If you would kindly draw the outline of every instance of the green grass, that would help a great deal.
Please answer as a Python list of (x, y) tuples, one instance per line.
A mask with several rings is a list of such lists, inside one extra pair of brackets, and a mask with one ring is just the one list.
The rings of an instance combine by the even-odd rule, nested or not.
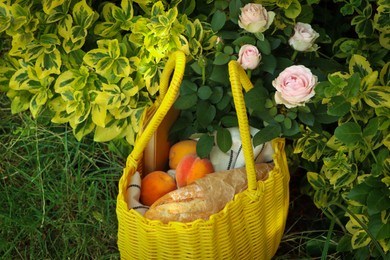
[(0, 259), (118, 259), (119, 255), (116, 244), (117, 234), (117, 221), (115, 212), (117, 189), (117, 183), (122, 172), (123, 163), (121, 159), (116, 157), (108, 150), (106, 145), (95, 143), (87, 139), (80, 142), (75, 140), (70, 129), (65, 126), (55, 126), (42, 122), (38, 122), (25, 115), (16, 115), (12, 116), (6, 105), (2, 105), (0, 113), (0, 151), (1, 155), (0, 168)]
[[(117, 185), (124, 165), (123, 158), (110, 151), (106, 144), (98, 144), (87, 138), (79, 142), (74, 137), (70, 128), (65, 125), (52, 125), (43, 118), (38, 121), (31, 118), (28, 114), (11, 115), (6, 98), (0, 96), (0, 206), (0, 259), (120, 259), (117, 247), (117, 228), (116, 207)], [(344, 259), (334, 251), (336, 242), (327, 238), (329, 222), (312, 203), (310, 198), (301, 194), (299, 190), (299, 183), (303, 176), (291, 176), (291, 198), (289, 218), (286, 227), (286, 231), (279, 249), (274, 259), (320, 259), (326, 244), (329, 248), (325, 259)]]

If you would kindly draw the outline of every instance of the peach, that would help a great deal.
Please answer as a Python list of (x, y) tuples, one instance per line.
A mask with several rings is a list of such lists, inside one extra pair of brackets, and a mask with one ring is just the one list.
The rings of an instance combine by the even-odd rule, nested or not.
[(140, 199), (141, 203), (145, 205), (150, 206), (158, 199), (169, 192), (174, 190), (177, 188), (176, 183), (174, 178), (167, 173), (162, 171), (153, 171), (144, 177), (141, 182), (141, 188)]
[(193, 154), (189, 154), (182, 158), (178, 165), (176, 169), (176, 181), (178, 188), (183, 187), (208, 174), (214, 172), (213, 164), (206, 158), (202, 159)]
[(179, 163), (183, 157), (189, 154), (196, 154), (196, 147), (197, 141), (193, 140), (184, 140), (178, 142), (171, 147), (169, 153), (169, 165), (170, 169), (176, 169)]

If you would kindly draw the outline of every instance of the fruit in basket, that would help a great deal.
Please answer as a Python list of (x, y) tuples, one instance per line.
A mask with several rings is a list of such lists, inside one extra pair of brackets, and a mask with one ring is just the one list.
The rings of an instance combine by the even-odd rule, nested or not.
[(197, 155), (193, 154), (189, 154), (182, 158), (182, 159), (177, 166), (176, 171), (176, 179), (177, 187), (183, 187), (193, 182), (198, 179), (203, 177), (210, 173), (214, 172), (214, 168), (211, 162), (207, 158), (201, 159)]
[(141, 182), (141, 187), (140, 200), (142, 204), (149, 206), (151, 205), (158, 199), (169, 192), (174, 190), (177, 188), (176, 184), (175, 179), (165, 172), (161, 171), (153, 171), (144, 177)]
[(189, 154), (196, 154), (196, 149), (197, 141), (193, 140), (184, 140), (178, 142), (171, 147), (169, 153), (169, 165), (170, 169), (176, 169), (178, 165), (182, 158)]

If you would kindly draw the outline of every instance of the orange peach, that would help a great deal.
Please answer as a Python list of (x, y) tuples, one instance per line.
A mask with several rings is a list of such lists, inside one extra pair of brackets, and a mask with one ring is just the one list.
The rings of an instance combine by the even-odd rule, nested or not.
[(178, 188), (183, 187), (208, 174), (214, 172), (213, 164), (206, 158), (202, 159), (193, 154), (189, 154), (182, 158), (178, 165), (176, 169), (176, 181)]
[(196, 147), (197, 141), (193, 140), (184, 140), (178, 142), (171, 147), (169, 153), (169, 165), (170, 169), (176, 169), (179, 163), (183, 157), (189, 154), (196, 154)]
[(174, 178), (167, 173), (162, 171), (153, 171), (144, 177), (141, 182), (141, 188), (140, 199), (141, 203), (145, 205), (150, 206), (158, 199), (169, 192), (174, 190), (177, 188), (176, 183)]

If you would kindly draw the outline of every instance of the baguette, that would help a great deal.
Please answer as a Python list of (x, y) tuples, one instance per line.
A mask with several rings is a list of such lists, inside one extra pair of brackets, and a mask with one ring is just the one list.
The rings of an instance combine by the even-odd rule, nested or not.
[[(236, 194), (241, 192), (247, 188), (247, 184), (245, 168), (229, 170), (209, 174), (191, 184), (168, 193), (159, 199), (146, 211), (144, 216), (149, 219), (162, 221), (163, 223), (167, 223), (171, 221), (190, 222), (199, 219), (207, 220), (211, 215), (223, 209), (227, 202), (233, 199)], [(263, 180), (268, 177), (268, 173), (273, 167), (273, 163), (261, 163), (256, 165), (257, 180)]]

